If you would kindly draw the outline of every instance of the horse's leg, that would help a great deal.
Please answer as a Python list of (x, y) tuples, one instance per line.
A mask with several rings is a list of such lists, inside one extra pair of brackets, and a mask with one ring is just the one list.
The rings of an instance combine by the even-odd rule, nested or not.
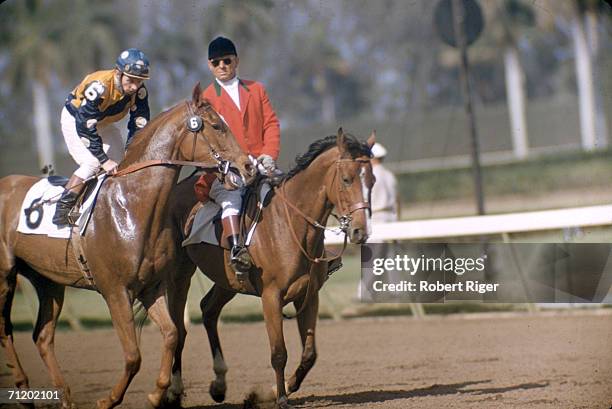
[[(314, 292), (301, 314), (297, 316), (297, 321), (301, 339), (303, 350), (300, 363), (295, 372), (288, 381), (287, 392), (290, 394), (297, 391), (305, 377), (310, 370), (314, 366), (317, 356), (315, 341), (315, 329), (318, 316), (318, 311), (319, 303), (318, 292)], [(304, 297), (294, 303), (297, 312), (299, 311), (304, 301)]]
[(224, 359), (222, 350), (218, 334), (218, 321), (222, 308), (234, 297), (236, 293), (222, 288), (217, 285), (213, 286), (201, 301), (200, 306), (204, 326), (206, 330), (213, 358), (213, 367), (216, 377), (211, 383), (209, 390), (211, 397), (217, 402), (224, 402), (227, 387), (225, 379), (225, 375), (228, 369)]
[(65, 289), (63, 285), (57, 284), (41, 276), (37, 276), (31, 280), (36, 290), (39, 302), (39, 307), (37, 319), (33, 334), (33, 338), (42, 359), (46, 366), (52, 382), (53, 386), (62, 390), (62, 407), (69, 408), (74, 406), (71, 399), (70, 389), (63, 376), (56, 358), (54, 347), (54, 338), (56, 327), (63, 305)]
[(284, 372), (287, 360), (287, 352), (283, 334), (282, 305), (280, 292), (276, 289), (264, 289), (262, 296), (263, 312), (271, 350), (271, 363), (276, 375), (277, 407), (281, 409), (292, 408), (288, 403), (287, 394), (285, 384)]
[(13, 327), (10, 315), (17, 282), (17, 271), (14, 267), (0, 270), (0, 310), (2, 313), (0, 317), (0, 343), (4, 349), (7, 361), (6, 364), (11, 370), (15, 384), (19, 388), (29, 388), (29, 384), (28, 379), (20, 363), (14, 344), (12, 331)]
[(173, 406), (180, 406), (180, 402), (184, 392), (184, 386), (182, 380), (182, 354), (187, 334), (187, 331), (185, 327), (184, 314), (191, 278), (193, 274), (194, 267), (192, 266), (189, 272), (180, 270), (168, 282), (168, 305), (171, 317), (177, 329), (178, 336), (176, 349), (174, 355), (174, 361), (172, 369), (171, 383), (167, 393), (167, 404)]
[(157, 296), (152, 305), (148, 306), (148, 311), (150, 318), (159, 326), (163, 339), (163, 346), (161, 364), (159, 375), (156, 384), (156, 389), (148, 395), (149, 403), (155, 408), (160, 406), (167, 390), (170, 384), (170, 380), (173, 360), (178, 338), (176, 327), (170, 316), (164, 293)]
[(111, 391), (109, 396), (103, 399), (97, 400), (97, 408), (111, 408), (120, 404), (131, 381), (140, 368), (141, 362), (141, 355), (138, 347), (131, 300), (125, 288), (117, 288), (112, 291), (103, 293), (110, 312), (112, 321), (121, 343), (124, 354), (125, 365), (123, 375)]

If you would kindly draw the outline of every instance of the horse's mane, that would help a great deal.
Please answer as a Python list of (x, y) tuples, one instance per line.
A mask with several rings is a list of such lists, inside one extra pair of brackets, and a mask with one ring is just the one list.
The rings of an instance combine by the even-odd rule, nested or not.
[(126, 156), (122, 164), (125, 165), (135, 154), (138, 158), (144, 152), (150, 141), (151, 137), (155, 134), (159, 127), (165, 125), (171, 116), (177, 111), (185, 106), (184, 102), (178, 102), (178, 103), (157, 115), (142, 129), (138, 131), (132, 140), (126, 152)]
[[(284, 178), (284, 180), (290, 179), (301, 171), (307, 168), (313, 160), (317, 158), (320, 154), (337, 145), (337, 135), (330, 135), (314, 142), (310, 145), (307, 152), (301, 155), (296, 156), (296, 165), (288, 172)], [(347, 147), (349, 152), (353, 158), (364, 155), (371, 156), (371, 151), (367, 144), (359, 141), (356, 137), (348, 133), (344, 134)]]

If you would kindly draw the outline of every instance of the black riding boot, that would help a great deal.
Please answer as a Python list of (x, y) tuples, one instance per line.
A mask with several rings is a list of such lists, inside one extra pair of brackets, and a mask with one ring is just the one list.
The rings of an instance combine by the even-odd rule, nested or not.
[(68, 217), (70, 212), (76, 203), (78, 198), (79, 194), (70, 190), (65, 190), (61, 197), (58, 201), (56, 205), (56, 210), (52, 222), (59, 227), (62, 227), (70, 224)]
[(226, 235), (230, 249), (230, 265), (235, 272), (238, 280), (242, 280), (246, 279), (247, 274), (252, 265), (252, 262), (249, 254), (247, 250), (239, 241), (239, 215), (234, 215), (222, 219), (222, 223), (225, 237)]
[(82, 179), (75, 175), (72, 175), (66, 185), (66, 189), (56, 204), (56, 211), (52, 220), (59, 228), (70, 224), (68, 217), (78, 198), (84, 187)]

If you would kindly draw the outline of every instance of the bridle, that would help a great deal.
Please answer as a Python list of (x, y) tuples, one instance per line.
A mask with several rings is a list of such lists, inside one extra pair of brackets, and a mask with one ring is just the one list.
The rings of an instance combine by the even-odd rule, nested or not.
[[(338, 216), (332, 213), (333, 216), (337, 219), (340, 224), (340, 230), (346, 235), (352, 219), (352, 214), (356, 211), (362, 209), (366, 209), (371, 212), (370, 203), (366, 198), (362, 201), (352, 204), (347, 208), (343, 205), (344, 201), (342, 199), (341, 195), (348, 192), (347, 185), (343, 182), (336, 182), (339, 186), (337, 193), (338, 199), (338, 207), (342, 216)], [(363, 164), (370, 163), (370, 159), (338, 159), (336, 162), (336, 170), (334, 174), (334, 180), (336, 179), (339, 172), (341, 162), (355, 162)]]
[(221, 176), (223, 182), (230, 169), (230, 161), (225, 160), (216, 150), (211, 143), (204, 132), (205, 126), (205, 121), (200, 115), (196, 114), (191, 102), (185, 100), (188, 116), (186, 122), (188, 132), (184, 133), (178, 145), (180, 146), (185, 138), (189, 135), (193, 135), (192, 153), (191, 154), (192, 160), (185, 161), (170, 159), (165, 159), (149, 160), (132, 164), (114, 174), (113, 177), (118, 177), (126, 175), (148, 167), (161, 165), (172, 166), (193, 166), (197, 168), (210, 168), (210, 164), (206, 162), (201, 162), (195, 160), (198, 137), (200, 134), (206, 142), (208, 146), (211, 156), (217, 164), (217, 168)]
[[(343, 182), (339, 181), (338, 175), (341, 163), (345, 162), (360, 163), (364, 164), (370, 162), (370, 158), (366, 159), (338, 159), (335, 163), (335, 169), (332, 180), (332, 185), (336, 185), (338, 202), (337, 205), (341, 215), (339, 216), (332, 214), (339, 222), (340, 226), (337, 228), (328, 228), (320, 222), (307, 215), (294, 204), (287, 199), (285, 192), (285, 182), (277, 189), (277, 193), (283, 202), (286, 217), (292, 237), (304, 256), (310, 261), (316, 263), (327, 261), (332, 261), (341, 257), (345, 250), (347, 245), (348, 231), (353, 218), (352, 216), (354, 212), (363, 209), (371, 210), (369, 201), (365, 200), (345, 206), (343, 198), (348, 191), (347, 187)], [(323, 246), (321, 257), (315, 257), (310, 256), (299, 240), (293, 226), (289, 212), (289, 206), (312, 226), (318, 229), (344, 233), (344, 239), (342, 251), (338, 255), (331, 257), (324, 257), (325, 249)]]

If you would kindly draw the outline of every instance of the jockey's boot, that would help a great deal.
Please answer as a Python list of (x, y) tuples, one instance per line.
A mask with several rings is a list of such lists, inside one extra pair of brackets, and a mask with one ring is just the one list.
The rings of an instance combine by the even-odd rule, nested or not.
[(224, 234), (227, 238), (230, 249), (230, 265), (236, 274), (236, 278), (240, 281), (245, 281), (248, 272), (252, 265), (252, 262), (249, 254), (246, 248), (240, 244), (239, 237), (239, 229), (240, 215), (233, 215), (228, 217), (222, 218), (222, 223)]
[(82, 179), (75, 175), (72, 175), (67, 183), (66, 188), (56, 205), (56, 210), (52, 222), (59, 227), (63, 227), (71, 224), (68, 217), (78, 198), (84, 187), (83, 179)]

